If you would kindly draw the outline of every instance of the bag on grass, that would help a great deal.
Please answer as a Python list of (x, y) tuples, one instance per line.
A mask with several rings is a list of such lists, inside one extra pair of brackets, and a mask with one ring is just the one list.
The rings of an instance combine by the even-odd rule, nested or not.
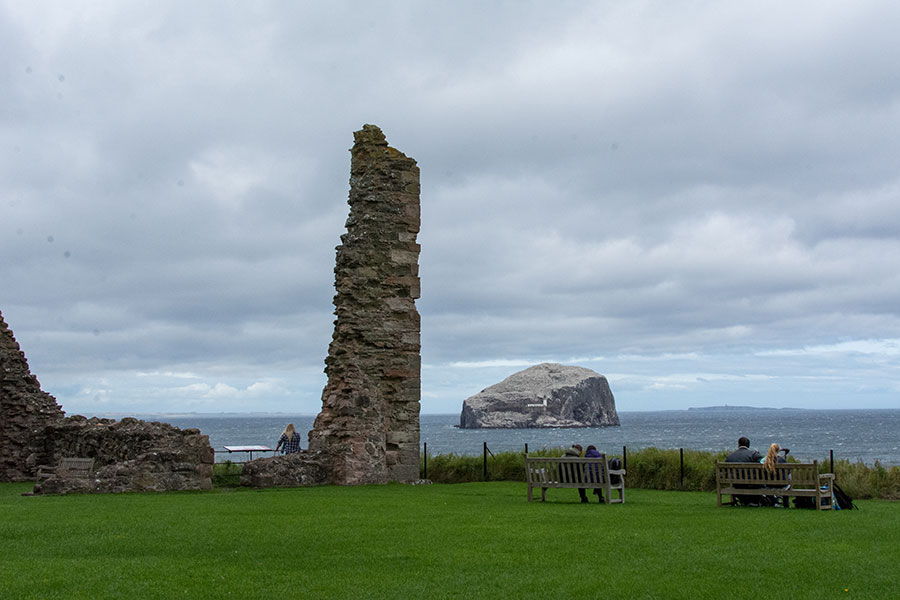
[[(608, 466), (609, 470), (620, 470), (622, 467), (621, 459), (617, 457), (613, 457), (608, 460)], [(610, 474), (610, 483), (615, 485), (619, 484), (621, 480), (621, 476), (616, 474)]]
[(851, 497), (835, 483), (833, 486), (833, 494), (838, 508), (844, 510), (859, 509), (855, 506)]

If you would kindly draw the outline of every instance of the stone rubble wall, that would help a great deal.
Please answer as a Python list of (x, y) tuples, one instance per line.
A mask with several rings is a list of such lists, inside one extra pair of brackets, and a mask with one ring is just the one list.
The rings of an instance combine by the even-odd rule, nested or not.
[(135, 491), (201, 490), (211, 488), (214, 455), (207, 436), (196, 429), (181, 430), (169, 424), (126, 418), (119, 421), (78, 416), (66, 417), (54, 397), (42, 390), (12, 332), (0, 313), (0, 481), (30, 481), (35, 479), (39, 465), (56, 466), (63, 457), (94, 458), (94, 471), (90, 478), (76, 478), (62, 472), (36, 485), (34, 493), (101, 493)]
[(325, 453), (331, 464), (331, 483), (346, 485), (418, 480), (419, 474), (420, 350), (420, 318), (414, 303), (420, 294), (418, 259), (420, 248), (416, 241), (420, 225), (419, 170), (415, 161), (388, 145), (380, 128), (367, 124), (354, 134), (355, 143), (351, 151), (350, 212), (336, 257), (335, 274), (336, 295), (334, 299), (336, 319), (325, 370), (328, 380), (322, 394), (322, 407), (309, 438), (310, 451)]
[(320, 454), (312, 454), (304, 451), (285, 455), (262, 458), (245, 463), (240, 479), (241, 485), (259, 488), (312, 486), (325, 484), (330, 481), (330, 465), (325, 457)]
[(40, 464), (57, 465), (62, 457), (82, 457), (94, 459), (94, 471), (89, 478), (67, 477), (63, 472), (35, 485), (35, 493), (112, 493), (141, 491), (211, 490), (214, 454), (207, 435), (203, 435), (198, 429), (180, 429), (166, 423), (141, 421), (133, 418), (118, 420), (73, 416), (48, 424), (33, 441), (32, 446), (36, 459)]
[(43, 391), (37, 379), (30, 371), (27, 360), (13, 334), (0, 313), (0, 481), (28, 481), (34, 478), (36, 464), (28, 459), (31, 454), (30, 441), (47, 423), (63, 418), (64, 413), (53, 396)]

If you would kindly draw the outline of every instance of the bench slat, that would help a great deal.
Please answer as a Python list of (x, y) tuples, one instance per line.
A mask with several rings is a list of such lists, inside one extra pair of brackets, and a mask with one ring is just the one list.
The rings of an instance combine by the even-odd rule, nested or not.
[(53, 475), (64, 475), (75, 477), (87, 477), (92, 471), (94, 462), (94, 458), (64, 457), (60, 461), (59, 466), (51, 467), (43, 465), (38, 467), (37, 476), (39, 482)]

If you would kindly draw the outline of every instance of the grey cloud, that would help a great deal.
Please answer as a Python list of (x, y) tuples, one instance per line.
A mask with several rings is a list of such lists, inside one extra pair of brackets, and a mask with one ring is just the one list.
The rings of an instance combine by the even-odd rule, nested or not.
[[(647, 407), (689, 402), (692, 390), (742, 390), (743, 376), (773, 374), (799, 395), (802, 373), (824, 376), (807, 357), (788, 372), (773, 360), (750, 361), (755, 352), (859, 339), (900, 337), (898, 283), (890, 257), (897, 254), (898, 70), (892, 8), (868, 1), (845, 6), (705, 3), (653, 6), (565, 3), (333, 3), (324, 5), (218, 5), (170, 3), (85, 7), (8, 6), (0, 15), (4, 44), (0, 88), (8, 102), (0, 114), (0, 208), (0, 306), (33, 363), (71, 401), (91, 403), (90, 387), (104, 403), (164, 401), (170, 392), (196, 402), (235, 401), (272, 371), (278, 407), (289, 405), (288, 389), (313, 412), (331, 328), (332, 266), (345, 216), (351, 132), (368, 121), (381, 125), (391, 144), (417, 159), (422, 170), (422, 292), (424, 388), (428, 408), (456, 406), (459, 393), (506, 376), (513, 367), (449, 367), (454, 363), (508, 364), (589, 356), (608, 357), (591, 367), (614, 370), (633, 401)], [(886, 373), (854, 359), (844, 387), (885, 388)], [(189, 389), (177, 381), (137, 377), (135, 373), (177, 371), (198, 377)], [(690, 378), (690, 373), (722, 373), (721, 379)], [(678, 384), (684, 395), (653, 394)], [(664, 353), (690, 357), (675, 364)]]

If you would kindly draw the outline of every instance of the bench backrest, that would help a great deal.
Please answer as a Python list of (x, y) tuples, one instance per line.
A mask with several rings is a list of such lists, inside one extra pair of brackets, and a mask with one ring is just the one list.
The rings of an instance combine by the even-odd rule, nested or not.
[(747, 484), (752, 484), (770, 487), (781, 487), (789, 485), (800, 487), (815, 487), (819, 485), (818, 461), (810, 463), (780, 463), (775, 465), (775, 473), (770, 473), (761, 463), (720, 462), (716, 461), (716, 477), (718, 485)]
[(94, 462), (94, 458), (63, 457), (57, 469), (57, 473), (65, 472), (68, 475), (78, 477), (84, 477), (90, 474), (92, 470)]
[(595, 458), (571, 457), (526, 457), (525, 464), (527, 481), (533, 485), (546, 484), (553, 485), (564, 484), (577, 484), (602, 485), (606, 483), (609, 473), (605, 454)]

